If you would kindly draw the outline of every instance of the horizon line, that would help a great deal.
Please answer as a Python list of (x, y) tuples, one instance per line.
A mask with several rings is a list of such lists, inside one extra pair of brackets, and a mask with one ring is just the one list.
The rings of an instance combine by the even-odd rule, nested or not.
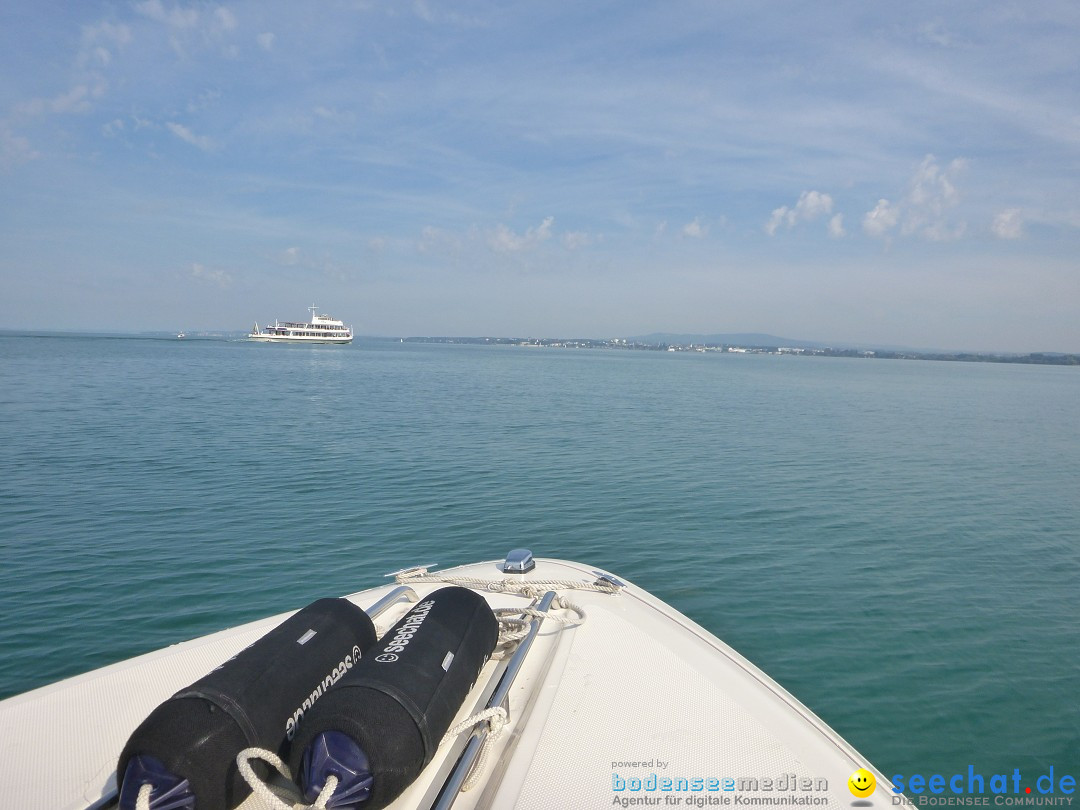
[[(439, 334), (396, 335), (382, 334), (355, 334), (353, 338), (380, 341), (461, 340), (484, 341), (488, 340), (507, 341), (535, 340), (540, 341), (588, 341), (600, 343), (620, 340), (642, 345), (726, 345), (750, 348), (795, 348), (842, 351), (867, 350), (927, 355), (1024, 356), (1080, 356), (1080, 351), (1046, 350), (1025, 351), (998, 349), (953, 349), (908, 347), (869, 342), (861, 343), (847, 341), (832, 343), (826, 341), (783, 338), (763, 332), (713, 333), (652, 332), (646, 335), (599, 337), (578, 336), (570, 337), (527, 335)], [(41, 327), (19, 328), (0, 326), (0, 334), (31, 336), (114, 336), (134, 337), (171, 336), (176, 339), (176, 330), (159, 330), (52, 328)], [(244, 329), (198, 329), (188, 332), (189, 336), (232, 336), (249, 334)], [(737, 336), (771, 338), (768, 343), (734, 342), (706, 343), (711, 339)], [(688, 339), (690, 343), (644, 340), (655, 335)]]

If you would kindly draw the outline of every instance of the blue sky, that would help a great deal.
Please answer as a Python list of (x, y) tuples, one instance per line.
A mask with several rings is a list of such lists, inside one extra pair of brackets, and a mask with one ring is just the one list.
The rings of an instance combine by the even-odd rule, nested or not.
[(981, 350), (1080, 351), (1080, 8), (1075, 2), (600, 2), (173, 2), (169, 0), (64, 3), (11, 0), (0, 11), (0, 327), (123, 330), (246, 328), (254, 321), (301, 318), (312, 301), (369, 335), (518, 335), (614, 337), (652, 332), (766, 332), (805, 339)]

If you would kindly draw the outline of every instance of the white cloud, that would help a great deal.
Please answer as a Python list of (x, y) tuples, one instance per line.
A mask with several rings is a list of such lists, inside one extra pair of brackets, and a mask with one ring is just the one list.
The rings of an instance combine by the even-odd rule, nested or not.
[(289, 265), (295, 265), (299, 260), (300, 249), (294, 246), (286, 249), (281, 253), (279, 260), (282, 264)]
[(76, 67), (87, 72), (87, 76), (93, 76), (93, 70), (103, 70), (111, 65), (115, 50), (120, 49), (132, 40), (132, 30), (125, 25), (114, 25), (110, 23), (98, 23), (100, 24), (83, 26), (82, 33), (82, 41), (75, 61)]
[(184, 125), (174, 122), (167, 122), (166, 126), (175, 136), (188, 143), (204, 151), (212, 151), (215, 145), (209, 137), (197, 135)]
[(180, 29), (193, 28), (198, 22), (198, 11), (194, 9), (182, 9), (177, 6), (167, 9), (160, 0), (144, 0), (134, 5), (135, 11), (149, 18), (175, 28)]
[(126, 25), (103, 22), (98, 24), (83, 26), (81, 30), (81, 38), (73, 63), (74, 78), (69, 90), (49, 98), (33, 98), (15, 105), (14, 112), (19, 116), (33, 117), (48, 114), (82, 114), (92, 110), (95, 102), (104, 97), (108, 88), (105, 72), (109, 69), (114, 59), (114, 50), (126, 45), (132, 41), (131, 29)]
[(953, 227), (945, 221), (945, 213), (959, 203), (959, 197), (956, 181), (960, 173), (966, 168), (967, 162), (963, 159), (955, 159), (943, 168), (939, 166), (933, 155), (927, 155), (913, 175), (905, 203), (905, 215), (902, 230), (904, 234), (919, 234), (939, 242), (950, 233), (962, 234), (965, 223)]
[(591, 245), (593, 241), (592, 235), (586, 232), (573, 231), (565, 233), (562, 237), (562, 243), (568, 250), (573, 250)]
[(765, 226), (766, 233), (772, 237), (782, 224), (790, 229), (800, 222), (807, 222), (832, 212), (833, 200), (829, 194), (812, 190), (802, 192), (794, 207), (782, 206), (773, 210), (769, 221)]
[(425, 22), (432, 23), (436, 21), (436, 15), (425, 0), (414, 0), (413, 7), (417, 16)]
[(927, 155), (917, 168), (909, 182), (907, 192), (901, 201), (894, 204), (885, 199), (880, 200), (875, 208), (864, 216), (863, 229), (869, 236), (882, 237), (899, 224), (901, 235), (916, 236), (932, 241), (950, 241), (962, 237), (967, 231), (967, 222), (954, 220), (949, 214), (961, 202), (956, 180), (967, 167), (967, 160), (958, 157), (942, 167), (933, 155)]
[(92, 26), (84, 26), (82, 35), (84, 43), (92, 43), (102, 41), (113, 43), (117, 45), (125, 45), (133, 41), (130, 27), (123, 24), (114, 24), (106, 21)]
[(88, 111), (91, 107), (89, 99), (91, 94), (90, 88), (85, 85), (77, 85), (67, 92), (56, 97), (47, 103), (48, 110), (55, 113), (72, 113)]
[[(903, 235), (918, 236), (931, 241), (946, 241), (958, 239), (966, 233), (966, 222), (952, 220), (950, 213), (960, 202), (957, 180), (967, 166), (967, 160), (958, 157), (942, 167), (933, 155), (927, 155), (914, 172), (904, 196), (897, 204), (882, 198), (873, 209), (865, 214), (862, 221), (863, 230), (869, 236), (881, 238), (898, 226)], [(803, 192), (793, 206), (781, 206), (773, 210), (764, 230), (770, 237), (783, 227), (790, 229), (802, 222), (809, 222), (833, 213), (833, 199), (829, 194), (812, 190)], [(826, 229), (830, 237), (839, 238), (846, 236), (842, 213), (837, 213), (828, 219)]]
[(951, 47), (955, 44), (955, 39), (941, 19), (935, 19), (919, 26), (918, 33), (918, 40), (922, 43), (946, 48)]
[(38, 157), (38, 153), (32, 149), (27, 138), (15, 135), (6, 124), (0, 121), (0, 170), (6, 171)]
[(769, 221), (765, 226), (765, 232), (770, 236), (774, 235), (779, 227), (785, 220), (790, 210), (786, 206), (782, 206), (773, 210)]
[(200, 112), (210, 108), (215, 105), (222, 95), (220, 91), (211, 89), (202, 92), (195, 98), (189, 100), (186, 106), (186, 111), (192, 114)]
[(1021, 208), (1010, 208), (1001, 212), (995, 217), (991, 229), (993, 234), (1000, 239), (1008, 239), (1013, 240), (1022, 238), (1024, 234), (1024, 223)]
[(967, 226), (966, 222), (961, 222), (953, 224), (940, 220), (931, 222), (923, 227), (920, 234), (925, 238), (931, 241), (941, 242), (952, 241), (962, 238), (965, 234), (967, 230)]
[(227, 31), (234, 30), (238, 24), (235, 14), (226, 7), (220, 6), (214, 11), (215, 28), (219, 31)]
[(691, 238), (700, 239), (707, 235), (708, 231), (708, 226), (703, 224), (700, 217), (695, 217), (695, 219), (683, 227), (681, 232), (684, 237)]
[(474, 226), (464, 231), (454, 231), (428, 225), (421, 229), (419, 238), (415, 242), (415, 248), (419, 253), (438, 255), (456, 255), (467, 249), (486, 244), (489, 249), (499, 253), (524, 253), (536, 249), (543, 243), (555, 238), (562, 247), (570, 251), (582, 249), (603, 240), (603, 236), (585, 231), (572, 231), (556, 234), (554, 229), (555, 217), (548, 216), (539, 225), (528, 227), (522, 234), (501, 223), (491, 230), (483, 231)]
[(494, 251), (507, 253), (518, 252), (535, 248), (541, 243), (550, 238), (555, 217), (550, 216), (545, 218), (539, 226), (528, 228), (523, 235), (519, 235), (503, 224), (498, 225), (494, 232), (489, 236), (488, 244)]
[(355, 114), (347, 111), (343, 111), (336, 108), (327, 107), (322, 105), (317, 105), (312, 111), (315, 117), (329, 123), (339, 125), (348, 125), (354, 123), (356, 119)]
[(264, 50), (268, 52), (273, 50), (276, 38), (275, 34), (271, 32), (265, 32), (257, 35), (256, 40), (259, 46)]
[(862, 224), (863, 229), (869, 236), (880, 237), (884, 236), (899, 222), (899, 210), (886, 199), (880, 199), (875, 208), (864, 216)]
[(833, 206), (833, 201), (830, 195), (816, 191), (804, 191), (800, 196), (794, 210), (797, 219), (807, 221), (815, 219), (819, 216), (831, 213)]
[(482, 20), (448, 9), (453, 4), (441, 3), (435, 3), (434, 7), (426, 0), (413, 0), (413, 11), (418, 18), (429, 24), (441, 24), (446, 23), (462, 27), (475, 27), (483, 25)]
[(224, 289), (228, 287), (232, 284), (232, 277), (223, 271), (219, 270), (209, 270), (199, 263), (193, 263), (191, 267), (191, 276), (199, 281), (213, 284)]
[(103, 22), (96, 25), (84, 26), (82, 30), (82, 41), (76, 63), (81, 69), (92, 65), (106, 67), (113, 61), (113, 52), (109, 49), (122, 47), (130, 43), (132, 39), (131, 30), (127, 25)]
[(226, 6), (220, 5), (212, 8), (186, 7), (182, 5), (168, 5), (162, 0), (143, 0), (132, 5), (136, 12), (167, 27), (168, 31), (167, 42), (179, 59), (189, 59), (191, 50), (209, 46), (215, 49), (226, 59), (237, 59), (240, 53), (239, 47), (229, 40), (229, 35), (239, 27), (239, 21), (235, 13)]
[(420, 240), (416, 243), (416, 249), (421, 253), (439, 255), (455, 254), (461, 251), (463, 244), (462, 238), (456, 234), (446, 230), (432, 226), (426, 226), (422, 228)]
[(90, 75), (88, 82), (75, 85), (69, 90), (51, 99), (45, 99), (37, 98), (19, 105), (17, 109), (19, 113), (34, 116), (45, 113), (68, 114), (83, 113), (89, 111), (92, 107), (92, 100), (99, 99), (105, 94), (106, 86), (104, 79), (99, 76)]

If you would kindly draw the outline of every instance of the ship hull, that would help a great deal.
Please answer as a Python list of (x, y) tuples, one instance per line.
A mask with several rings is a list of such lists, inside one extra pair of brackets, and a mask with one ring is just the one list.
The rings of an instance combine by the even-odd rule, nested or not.
[(334, 337), (272, 336), (261, 334), (249, 334), (248, 339), (254, 342), (279, 343), (306, 344), (349, 344), (352, 340), (351, 336), (342, 338)]

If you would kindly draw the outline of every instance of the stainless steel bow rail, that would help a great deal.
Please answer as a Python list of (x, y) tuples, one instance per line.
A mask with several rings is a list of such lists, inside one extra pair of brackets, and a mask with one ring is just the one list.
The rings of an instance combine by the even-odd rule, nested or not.
[[(446, 762), (453, 763), (452, 769), (441, 785), (438, 776), (434, 781), (434, 788), (428, 792), (438, 791), (434, 801), (430, 806), (432, 810), (449, 810), (460, 794), (462, 786), (476, 763), (489, 732), (488, 724), (480, 724), (475, 727), (471, 735), (467, 737), (463, 735), (456, 740)], [(527, 635), (522, 639), (512, 656), (499, 664), (489, 681), (486, 691), (491, 693), (483, 708), (503, 707), (509, 720), (509, 692), (539, 631), (543, 617), (533, 617)], [(528, 699), (522, 708), (511, 744), (515, 742), (525, 721), (533, 706), (533, 699)], [(555, 591), (547, 591), (538, 602), (530, 605), (541, 612), (547, 612), (556, 596)], [(551, 656), (547, 655), (542, 666), (541, 681), (550, 665)], [(428, 801), (426, 797), (420, 806), (428, 806)], [(462, 753), (455, 757), (457, 749), (462, 749)], [(503, 766), (495, 765), (500, 772)]]

